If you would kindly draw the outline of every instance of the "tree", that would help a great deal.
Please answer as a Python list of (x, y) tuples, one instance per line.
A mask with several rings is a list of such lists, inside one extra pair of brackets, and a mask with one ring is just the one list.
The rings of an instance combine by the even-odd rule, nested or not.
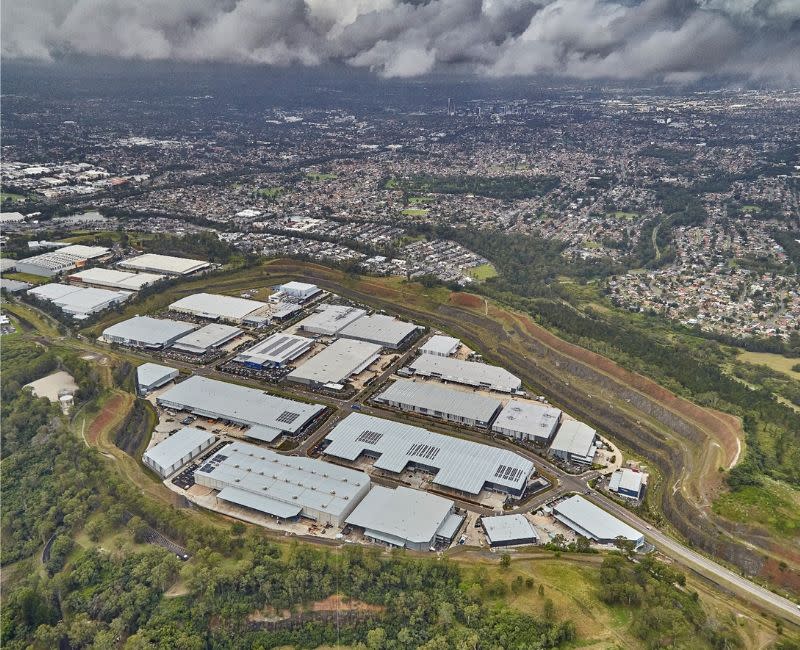
[(500, 562), (500, 566), (505, 569), (509, 568), (511, 564), (511, 559), (510, 554), (506, 553), (501, 554)]
[(367, 647), (371, 650), (381, 650), (384, 648), (386, 640), (386, 633), (384, 629), (380, 627), (368, 631), (366, 637)]

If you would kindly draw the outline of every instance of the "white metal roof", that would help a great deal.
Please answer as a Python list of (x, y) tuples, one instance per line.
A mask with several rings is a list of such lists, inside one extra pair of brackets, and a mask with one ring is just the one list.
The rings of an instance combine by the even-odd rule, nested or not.
[(268, 303), (225, 295), (204, 293), (197, 293), (185, 297), (170, 304), (170, 310), (189, 313), (203, 317), (220, 318), (227, 320), (241, 321), (254, 312), (266, 308)]
[(433, 414), (437, 412), (450, 414), (482, 422), (489, 422), (494, 414), (501, 406), (501, 402), (493, 398), (475, 393), (469, 393), (434, 384), (400, 379), (396, 381), (375, 398), (428, 409)]
[(172, 348), (193, 352), (203, 352), (208, 349), (222, 345), (242, 333), (240, 328), (228, 325), (216, 323), (211, 323), (180, 338), (173, 344)]
[(137, 369), (137, 382), (139, 386), (146, 387), (157, 384), (174, 373), (178, 372), (177, 369), (153, 363), (147, 363), (140, 365)]
[(27, 293), (43, 300), (53, 301), (80, 290), (80, 287), (59, 283), (48, 283), (30, 289)]
[(597, 540), (613, 540), (619, 537), (639, 543), (643, 538), (643, 534), (577, 494), (554, 506), (554, 510), (560, 521), (567, 524), (572, 523), (578, 528), (577, 532)]
[(162, 271), (166, 273), (177, 274), (188, 274), (209, 266), (208, 262), (200, 260), (156, 254), (147, 253), (121, 262), (117, 265), (123, 268), (131, 268), (145, 270)]
[(304, 362), (287, 376), (289, 380), (310, 382), (320, 384), (345, 382), (350, 376), (356, 374), (367, 367), (377, 359), (382, 348), (377, 344), (353, 340), (338, 339), (317, 354)]
[(110, 252), (110, 248), (99, 246), (89, 246), (77, 244), (73, 244), (60, 248), (58, 252), (62, 254), (72, 255), (82, 259), (91, 259), (103, 256)]
[(89, 284), (93, 284), (137, 291), (143, 287), (163, 279), (164, 275), (148, 273), (136, 273), (120, 271), (112, 269), (92, 268), (71, 274), (70, 278)]
[(239, 353), (235, 358), (236, 362), (263, 365), (287, 363), (306, 352), (315, 343), (310, 338), (281, 333), (275, 333), (251, 347)]
[(455, 353), (462, 342), (457, 338), (443, 335), (433, 335), (426, 343), (420, 347), (420, 352), (424, 354), (432, 354), (449, 356)]
[[(365, 473), (306, 457), (282, 455), (262, 447), (242, 442), (235, 442), (223, 448), (195, 472), (196, 477), (208, 477), (230, 487), (293, 506), (326, 512), (334, 516), (340, 516), (352, 506), (353, 501), (370, 481), (369, 476)], [(265, 510), (277, 516), (291, 516), (283, 514)]]
[(380, 455), (373, 465), (377, 468), (397, 473), (403, 472), (409, 462), (421, 464), (438, 470), (434, 483), (472, 494), (478, 494), (488, 482), (518, 490), (523, 489), (534, 470), (533, 464), (518, 454), (504, 449), (431, 432), (423, 428), (387, 420), (361, 413), (352, 413), (335, 426), (325, 439), (331, 442), (324, 450), (325, 454), (354, 461), (365, 451)]
[(87, 315), (106, 308), (113, 304), (126, 301), (132, 293), (128, 291), (115, 291), (103, 289), (79, 287), (54, 283), (44, 285), (28, 290), (28, 293), (53, 303), (66, 312), (76, 315)]
[(428, 354), (422, 354), (412, 361), (408, 366), (414, 373), (422, 376), (435, 377), (452, 382), (479, 387), (485, 387), (504, 392), (512, 392), (521, 388), (521, 380), (504, 368), (487, 364)]
[(300, 329), (315, 333), (330, 336), (336, 334), (349, 324), (362, 317), (366, 314), (365, 310), (354, 307), (339, 305), (330, 305), (328, 304), (319, 306), (316, 311), (298, 323), (299, 330)]
[(250, 491), (229, 486), (222, 489), (217, 496), (219, 499), (260, 511), (284, 519), (289, 519), (298, 516), (302, 509), (299, 505), (282, 502)]
[(549, 439), (557, 425), (562, 412), (558, 409), (539, 404), (511, 399), (495, 420), (492, 429), (502, 428), (528, 435), (541, 437)]
[(179, 461), (196, 448), (215, 440), (215, 436), (211, 433), (194, 428), (186, 427), (179, 430), (146, 451), (144, 456), (163, 468), (168, 468)]
[(159, 402), (178, 405), (184, 409), (250, 425), (258, 425), (281, 432), (293, 433), (298, 431), (316, 415), (324, 410), (324, 406), (316, 404), (308, 404), (271, 395), (260, 390), (198, 376), (195, 375), (171, 388), (159, 397)]
[(575, 420), (564, 420), (561, 425), (551, 445), (551, 451), (560, 451), (583, 457), (589, 456), (596, 439), (596, 431), (588, 425), (582, 422)]
[(340, 330), (339, 334), (343, 337), (380, 343), (389, 346), (396, 346), (421, 327), (398, 319), (392, 316), (380, 314), (371, 314), (357, 319)]
[(280, 290), (290, 292), (306, 295), (319, 291), (318, 285), (295, 281), (291, 281), (280, 285)]
[(147, 316), (137, 316), (111, 326), (103, 331), (103, 337), (119, 338), (150, 346), (166, 345), (183, 335), (197, 328), (196, 324), (168, 319), (158, 319)]
[(437, 532), (446, 521), (455, 504), (452, 500), (410, 488), (401, 486), (394, 489), (375, 485), (347, 518), (346, 523), (415, 543), (427, 543), (433, 541)]
[(508, 515), (487, 517), (481, 517), (481, 522), (491, 543), (498, 543), (522, 540), (538, 539), (538, 536), (532, 524), (521, 514)]
[(646, 475), (642, 472), (633, 470), (629, 468), (622, 468), (615, 471), (609, 480), (609, 490), (614, 491), (624, 490), (637, 493), (640, 492)]

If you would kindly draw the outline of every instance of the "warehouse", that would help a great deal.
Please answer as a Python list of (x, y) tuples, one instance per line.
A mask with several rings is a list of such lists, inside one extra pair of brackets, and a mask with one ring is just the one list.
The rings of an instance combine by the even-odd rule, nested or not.
[(196, 415), (214, 420), (221, 420), (251, 427), (244, 435), (270, 443), (282, 434), (293, 436), (300, 435), (318, 415), (324, 411), (325, 407), (317, 404), (308, 404), (270, 395), (259, 390), (197, 376), (193, 376), (171, 388), (160, 396), (157, 401), (161, 407), (189, 411)]
[(223, 346), (241, 335), (243, 332), (240, 328), (228, 325), (217, 323), (211, 323), (200, 328), (176, 340), (171, 349), (173, 349), (192, 354), (202, 355), (215, 350)]
[(314, 340), (299, 336), (281, 333), (276, 333), (237, 355), (235, 361), (254, 368), (264, 368), (283, 367), (309, 350), (314, 344)]
[(321, 292), (318, 286), (314, 284), (305, 283), (294, 281), (293, 281), (280, 285), (279, 292), (290, 298), (303, 302), (307, 301)]
[(434, 335), (419, 348), (420, 353), (444, 357), (450, 357), (456, 354), (461, 345), (461, 341), (457, 338), (441, 335)]
[(365, 315), (366, 311), (362, 309), (353, 307), (338, 305), (321, 305), (315, 312), (298, 323), (298, 329), (307, 332), (324, 336), (332, 336), (337, 334), (345, 327)]
[(592, 464), (597, 450), (597, 436), (596, 431), (584, 423), (574, 420), (563, 420), (550, 448), (550, 454), (566, 462), (582, 464)]
[(401, 379), (396, 381), (382, 392), (374, 397), (375, 401), (406, 411), (410, 411), (474, 427), (488, 428), (495, 415), (502, 407), (501, 402), (493, 398), (478, 394), (455, 390), (434, 384)]
[(166, 319), (158, 319), (147, 316), (137, 316), (111, 326), (103, 331), (100, 339), (107, 343), (115, 343), (131, 347), (139, 347), (155, 349), (162, 349), (169, 346), (183, 336), (197, 328), (196, 324), (181, 321)]
[(216, 438), (213, 434), (194, 428), (187, 427), (177, 431), (161, 442), (150, 448), (145, 452), (142, 459), (145, 465), (157, 473), (164, 479), (198, 456), (215, 442)]
[(156, 254), (145, 254), (120, 262), (117, 266), (121, 268), (154, 273), (162, 273), (174, 276), (185, 276), (209, 268), (210, 264), (204, 261), (187, 258), (176, 257)]
[(621, 538), (632, 542), (635, 548), (639, 548), (644, 542), (644, 536), (638, 531), (582, 497), (575, 495), (554, 506), (554, 515), (556, 519), (580, 535), (601, 544), (613, 544)]
[(538, 543), (538, 536), (533, 526), (524, 515), (520, 514), (484, 517), (480, 520), (486, 534), (487, 539), (491, 547), (503, 547)]
[(198, 293), (183, 298), (171, 304), (169, 308), (173, 311), (211, 320), (221, 320), (239, 324), (245, 324), (255, 326), (263, 326), (269, 322), (269, 307), (267, 303), (236, 297), (216, 294)]
[(380, 357), (381, 345), (359, 341), (338, 339), (323, 350), (303, 363), (296, 369), (287, 375), (288, 380), (307, 385), (317, 387), (329, 384), (343, 384), (352, 376), (359, 374)]
[(59, 274), (85, 265), (88, 260), (97, 260), (110, 255), (110, 249), (98, 246), (70, 245), (54, 251), (44, 253), (16, 261), (17, 272), (47, 277), (51, 277)]
[(137, 369), (137, 384), (139, 395), (145, 395), (173, 380), (179, 376), (179, 372), (177, 369), (153, 363), (147, 363), (140, 365)]
[(65, 313), (80, 321), (92, 315), (121, 303), (128, 299), (133, 294), (128, 291), (113, 291), (104, 289), (75, 287), (77, 286), (55, 283), (50, 283), (27, 290), (27, 294), (41, 300), (47, 301), (58, 307)]
[(484, 489), (506, 493), (519, 497), (523, 495), (529, 478), (534, 472), (533, 464), (518, 454), (504, 449), (431, 432), (423, 428), (391, 421), (361, 413), (353, 413), (337, 424), (325, 439), (328, 444), (322, 453), (354, 463), (362, 454), (375, 459), (374, 468), (398, 474), (408, 469), (420, 469), (434, 475), (432, 483), (469, 495), (478, 495)]
[(236, 442), (223, 448), (193, 473), (196, 483), (219, 491), (217, 499), (255, 510), (282, 520), (303, 517), (311, 519), (322, 525), (342, 526), (345, 519), (370, 490), (370, 477), (365, 473), (304, 457), (281, 455), (261, 447), (245, 443)]
[(376, 314), (359, 318), (341, 329), (339, 335), (346, 338), (377, 344), (390, 349), (398, 349), (402, 347), (422, 331), (421, 327), (398, 319), (392, 316)]
[(133, 291), (137, 291), (164, 279), (164, 275), (148, 273), (135, 273), (119, 271), (111, 269), (91, 268), (69, 275), (70, 282), (79, 282), (88, 285)]
[(403, 486), (393, 489), (375, 485), (350, 514), (346, 519), (347, 524), (363, 529), (364, 536), (374, 541), (396, 547), (403, 547), (418, 551), (432, 550), (438, 542), (449, 544), (465, 518), (454, 513), (455, 505), (452, 500)]
[(498, 416), (492, 427), (492, 431), (521, 442), (532, 442), (538, 444), (547, 444), (552, 437), (558, 425), (562, 412), (558, 409), (530, 402), (524, 402), (517, 400), (510, 400)]
[(610, 477), (608, 489), (624, 497), (636, 500), (640, 499), (647, 482), (648, 474), (640, 471), (628, 468), (622, 468), (615, 471)]
[(439, 379), (446, 382), (450, 382), (508, 393), (512, 393), (521, 389), (521, 380), (503, 368), (482, 363), (429, 354), (421, 354), (407, 366), (410, 371), (419, 376)]

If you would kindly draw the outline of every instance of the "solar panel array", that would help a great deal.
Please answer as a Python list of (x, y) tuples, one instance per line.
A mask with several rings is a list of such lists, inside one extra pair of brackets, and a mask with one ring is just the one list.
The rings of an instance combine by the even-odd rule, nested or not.
[(294, 412), (289, 411), (285, 411), (276, 418), (276, 422), (284, 423), (286, 424), (290, 424), (296, 420), (299, 416), (299, 414)]
[(431, 460), (435, 459), (441, 449), (439, 447), (418, 443), (419, 444), (414, 444), (408, 449), (407, 455), (412, 455)]
[(368, 444), (374, 444), (382, 438), (382, 434), (372, 431), (367, 430), (360, 434), (357, 439), (358, 441), (367, 443)]

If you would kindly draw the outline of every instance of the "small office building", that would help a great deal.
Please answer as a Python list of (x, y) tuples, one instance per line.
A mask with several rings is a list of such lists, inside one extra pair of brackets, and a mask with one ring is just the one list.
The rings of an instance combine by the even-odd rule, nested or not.
[(143, 455), (144, 464), (162, 477), (166, 478), (198, 456), (215, 442), (216, 438), (213, 434), (194, 428), (187, 427), (177, 431), (159, 443), (149, 448)]

